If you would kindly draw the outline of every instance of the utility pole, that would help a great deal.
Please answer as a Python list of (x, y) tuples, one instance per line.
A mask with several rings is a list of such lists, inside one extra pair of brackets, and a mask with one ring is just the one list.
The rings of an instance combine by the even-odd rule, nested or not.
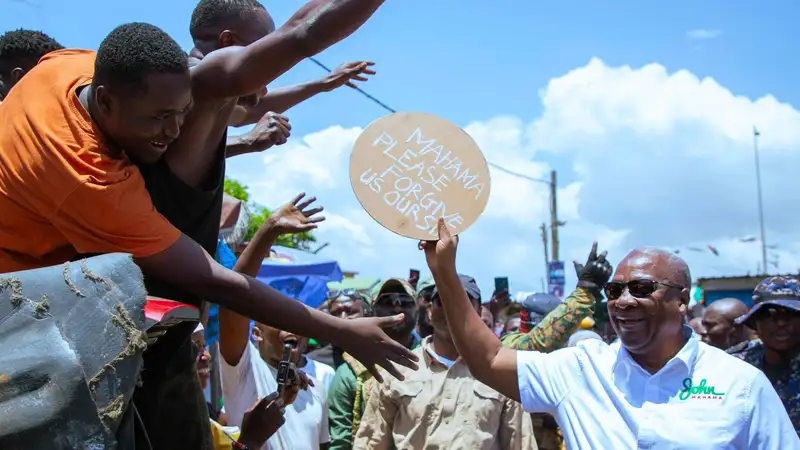
[(543, 245), (544, 252), (545, 268), (545, 273), (548, 279), (549, 277), (549, 261), (548, 246), (547, 227), (545, 223), (542, 223), (540, 228), (541, 230), (541, 234)]
[(762, 189), (761, 184), (758, 140), (760, 133), (755, 126), (753, 129), (753, 144), (755, 159), (755, 165), (757, 181), (758, 208), (760, 228), (760, 234), (762, 250), (762, 262), (761, 267), (764, 275), (768, 272), (766, 248), (764, 223), (763, 210)]
[(557, 208), (557, 179), (556, 170), (551, 170), (550, 189), (550, 202), (551, 224), (551, 234), (552, 256), (553, 261), (559, 261), (559, 250), (558, 227), (562, 224), (558, 221)]

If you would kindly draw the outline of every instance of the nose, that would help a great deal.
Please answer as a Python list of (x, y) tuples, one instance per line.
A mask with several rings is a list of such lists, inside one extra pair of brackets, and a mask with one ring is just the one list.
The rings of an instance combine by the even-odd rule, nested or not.
[(171, 118), (165, 121), (165, 125), (163, 131), (164, 135), (171, 140), (177, 139), (180, 133), (180, 129), (184, 121), (184, 115), (176, 115)]
[(636, 299), (630, 294), (629, 290), (626, 286), (623, 290), (622, 294), (617, 300), (615, 304), (617, 308), (625, 309), (631, 307), (636, 307), (637, 303)]

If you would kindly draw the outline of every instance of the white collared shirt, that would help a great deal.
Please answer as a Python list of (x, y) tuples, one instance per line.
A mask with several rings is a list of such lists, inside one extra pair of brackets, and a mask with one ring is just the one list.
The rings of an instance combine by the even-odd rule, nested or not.
[(553, 415), (562, 429), (568, 449), (653, 449), (742, 449), (787, 450), (800, 449), (800, 441), (777, 394), (764, 374), (748, 364), (696, 339), (687, 339), (687, 343), (660, 371), (652, 375), (641, 368), (619, 342), (609, 345), (597, 340), (581, 341), (577, 346), (548, 353), (517, 351), (517, 366), (521, 403), (527, 412), (544, 412)]

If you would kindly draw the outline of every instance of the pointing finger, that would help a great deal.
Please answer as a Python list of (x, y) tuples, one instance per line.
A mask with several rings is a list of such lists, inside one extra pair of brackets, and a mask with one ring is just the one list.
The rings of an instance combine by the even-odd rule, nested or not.
[(589, 255), (589, 259), (592, 260), (596, 259), (597, 257), (597, 252), (598, 242), (596, 241), (594, 241)]

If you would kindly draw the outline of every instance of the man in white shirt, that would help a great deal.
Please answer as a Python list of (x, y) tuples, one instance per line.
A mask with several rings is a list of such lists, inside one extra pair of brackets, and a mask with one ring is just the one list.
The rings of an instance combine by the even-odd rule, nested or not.
[[(457, 241), (440, 220), (438, 242), (421, 242), (441, 296), (457, 349), (475, 377), (508, 397), (519, 400), (527, 411), (552, 413), (564, 433), (567, 447), (577, 449), (775, 449), (800, 449), (800, 442), (777, 395), (764, 374), (720, 350), (691, 338), (691, 329), (683, 324), (691, 286), (690, 270), (682, 260), (670, 252), (651, 249), (634, 250), (623, 259), (605, 290), (610, 320), (622, 341), (611, 345), (595, 340), (582, 341), (576, 346), (547, 354), (536, 352), (519, 352), (504, 348), (473, 310), (458, 278), (455, 265)], [(588, 287), (583, 274), (597, 264), (596, 246), (584, 266), (576, 265), (580, 286)]]
[[(278, 390), (278, 385), (276, 380), (284, 343), (293, 341), (296, 345), (292, 353), (292, 362), (299, 362), (301, 354), (298, 350), (306, 339), (258, 323), (253, 329), (253, 342), (248, 343), (237, 364), (233, 367), (222, 357), (220, 364), (223, 395), (228, 417), (229, 425), (239, 426), (243, 415), (256, 399), (264, 397)], [(329, 442), (327, 409), (324, 389), (320, 384), (299, 391), (294, 402), (284, 408), (285, 423), (267, 442), (263, 449), (278, 450), (309, 450), (326, 449)]]

